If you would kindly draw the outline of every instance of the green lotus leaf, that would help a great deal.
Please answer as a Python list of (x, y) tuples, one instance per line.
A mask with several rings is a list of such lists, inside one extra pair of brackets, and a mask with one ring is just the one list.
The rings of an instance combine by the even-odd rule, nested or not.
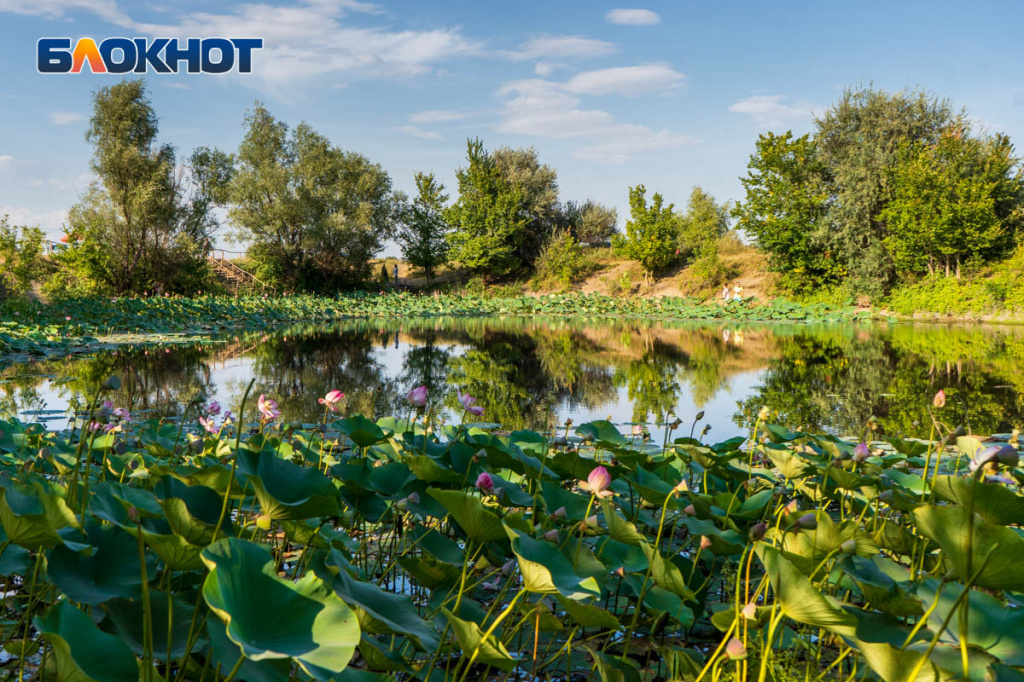
[(426, 483), (461, 483), (466, 475), (459, 473), (430, 456), (417, 454), (404, 456), (403, 462), (412, 472), (417, 479)]
[(240, 449), (238, 471), (252, 486), (263, 512), (276, 520), (299, 520), (309, 518), (331, 517), (338, 516), (340, 493), (331, 480), (314, 468), (300, 466), (278, 458), (273, 453), (265, 451), (256, 453)]
[(356, 414), (347, 418), (335, 421), (331, 426), (345, 435), (360, 448), (365, 448), (386, 440), (391, 435), (386, 432), (377, 424), (361, 415)]
[(225, 622), (229, 639), (240, 647), (246, 658), (255, 661), (285, 658), (293, 659), (306, 673), (319, 680), (326, 680), (346, 668), (360, 639), (360, 633), (355, 614), (321, 579), (309, 572), (296, 583), (277, 577), (273, 559), (268, 550), (256, 544), (235, 538), (224, 538), (202, 551), (202, 560), (210, 571), (203, 585), (203, 596), (208, 606)]
[[(150, 608), (155, 658), (164, 661), (168, 660), (168, 642), (170, 642), (170, 657), (171, 661), (184, 655), (191, 625), (194, 607), (177, 598), (172, 598), (169, 604), (167, 593), (150, 589)], [(109, 628), (127, 644), (136, 655), (143, 656), (146, 651), (143, 644), (144, 618), (143, 602), (141, 598), (129, 599), (116, 598), (104, 603), (103, 608), (107, 615), (107, 621), (100, 624), (106, 627), (109, 621)], [(168, 625), (169, 621), (171, 626), (171, 637), (168, 641)], [(232, 666), (237, 657), (231, 662)]]
[(937, 498), (968, 508), (973, 504), (974, 512), (990, 523), (1003, 526), (1010, 525), (1024, 525), (1024, 497), (1001, 485), (985, 483), (974, 479), (951, 476), (938, 476), (933, 479), (932, 487)]
[[(210, 613), (205, 617), (206, 629), (209, 639), (209, 653), (212, 667), (215, 671), (218, 665), (224, 674), (232, 668), (243, 654), (241, 649), (228, 637), (225, 623), (214, 613)], [(288, 682), (292, 668), (292, 661), (287, 658), (269, 658), (257, 661), (245, 657), (235, 678), (244, 682)]]
[[(1024, 539), (1014, 530), (1006, 527), (993, 525), (976, 516), (970, 520), (967, 510), (960, 507), (943, 507), (922, 505), (912, 512), (921, 534), (937, 542), (942, 550), (943, 557), (954, 567), (961, 581), (965, 581), (984, 565), (974, 584), (981, 588), (1012, 590), (1024, 590), (1024, 573), (1019, 569), (1024, 563)], [(973, 539), (968, 539), (973, 530)]]
[(75, 515), (64, 501), (64, 489), (54, 484), (35, 482), (30, 485), (18, 483), (6, 477), (0, 477), (0, 522), (9, 541), (26, 549), (34, 550), (51, 548), (65, 543), (65, 537), (58, 532), (66, 528), (79, 528), (79, 523)]
[(438, 635), (420, 618), (416, 609), (409, 597), (388, 592), (373, 584), (357, 580), (351, 577), (344, 567), (348, 562), (337, 550), (332, 550), (331, 557), (335, 567), (324, 566), (318, 575), (329, 584), (342, 599), (351, 606), (359, 607), (384, 626), (384, 630), (375, 634), (400, 634), (408, 636), (424, 647), (436, 648), (439, 642)]
[(638, 531), (634, 525), (619, 515), (607, 500), (602, 500), (601, 505), (603, 512), (605, 521), (611, 538), (617, 541), (628, 545), (639, 546), (644, 542), (644, 537)]
[[(943, 640), (958, 647), (962, 638), (971, 650), (981, 650), (1005, 664), (1013, 666), (1024, 666), (1024, 608), (1009, 608), (994, 597), (978, 590), (971, 590), (967, 596), (968, 612), (966, 637), (960, 632), (960, 619), (955, 616), (949, 619), (949, 624), (943, 634)], [(962, 585), (947, 583), (942, 586), (939, 594), (940, 583), (932, 578), (918, 585), (917, 590), (922, 608), (929, 608), (938, 596), (938, 603), (929, 616), (929, 627), (937, 632), (964, 590)]]
[(536, 540), (517, 530), (504, 526), (512, 543), (512, 549), (518, 560), (520, 571), (524, 580), (524, 586), (527, 591), (544, 594), (560, 594), (568, 598), (577, 600), (600, 596), (600, 589), (596, 580), (592, 577), (583, 578), (577, 574), (571, 562), (552, 543)]
[(451, 586), (458, 582), (461, 572), (459, 567), (436, 559), (430, 556), (423, 556), (419, 557), (405, 556), (398, 559), (399, 564), (420, 584), (429, 590), (436, 590), (442, 587)]
[[(116, 597), (129, 598), (141, 595), (141, 574), (137, 541), (131, 534), (116, 526), (104, 526), (96, 522), (86, 524), (86, 541), (96, 549), (88, 556), (63, 546), (54, 547), (50, 555), (47, 569), (49, 576), (60, 590), (72, 600), (91, 605), (100, 604)], [(152, 576), (155, 572), (155, 561), (148, 561), (148, 575)]]
[(614, 630), (619, 627), (619, 623), (615, 616), (605, 609), (598, 606), (584, 604), (580, 602), (557, 595), (558, 602), (565, 608), (567, 613), (573, 621), (582, 627), (594, 627)]
[[(205, 546), (214, 540), (213, 532), (217, 525), (223, 505), (223, 497), (211, 488), (200, 485), (188, 486), (170, 475), (160, 479), (153, 488), (163, 509), (167, 523), (175, 534), (180, 535), (191, 544)], [(224, 517), (221, 528), (225, 534), (233, 534), (232, 524), (230, 518)]]
[(606, 420), (597, 420), (580, 425), (576, 430), (575, 434), (586, 440), (591, 440), (597, 445), (610, 448), (620, 447), (628, 445), (629, 441), (625, 438), (613, 424)]
[(505, 539), (505, 532), (500, 518), (492, 512), (486, 510), (478, 497), (460, 491), (431, 488), (426, 492), (443, 506), (471, 540), (482, 543), (496, 541)]
[(642, 678), (637, 664), (630, 659), (622, 659), (616, 656), (609, 655), (589, 647), (585, 647), (594, 660), (600, 682), (641, 682)]
[(118, 637), (103, 632), (96, 627), (88, 616), (66, 600), (55, 604), (44, 616), (33, 618), (33, 624), (51, 646), (55, 657), (58, 682), (138, 682), (140, 675), (138, 662), (128, 646)]
[(493, 666), (501, 670), (510, 671), (519, 664), (517, 660), (513, 658), (501, 642), (492, 634), (485, 639), (484, 632), (476, 623), (458, 618), (448, 608), (441, 608), (451, 626), (465, 657), (469, 658), (475, 655), (475, 660), (483, 664)]
[(658, 586), (671, 592), (685, 600), (694, 600), (696, 595), (688, 588), (687, 580), (678, 566), (669, 559), (665, 558), (656, 548), (652, 547), (646, 542), (642, 541), (641, 546), (651, 566), (651, 577)]

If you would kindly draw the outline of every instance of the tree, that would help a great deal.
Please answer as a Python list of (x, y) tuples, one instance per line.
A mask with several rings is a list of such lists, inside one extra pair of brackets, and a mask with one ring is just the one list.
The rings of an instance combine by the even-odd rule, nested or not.
[[(1021, 217), (1020, 202), (1024, 181), (1008, 139), (1001, 135), (983, 138), (971, 137), (965, 126), (956, 126), (945, 131), (936, 143), (907, 145), (890, 174), (891, 196), (880, 216), (889, 228), (885, 243), (898, 270), (906, 274), (934, 273), (942, 267), (947, 277), (954, 273), (959, 278), (962, 262), (975, 258), (1001, 256), (1013, 243), (1013, 236)], [(1016, 203), (1005, 199), (1017, 196)]]
[(689, 260), (694, 273), (709, 286), (716, 286), (725, 277), (718, 252), (718, 241), (729, 230), (729, 208), (727, 204), (719, 205), (712, 196), (697, 185), (692, 191), (686, 211), (679, 219), (678, 249), (683, 258)]
[(612, 237), (617, 231), (617, 210), (603, 205), (591, 200), (580, 203), (573, 201), (569, 201), (564, 204), (558, 221), (562, 229), (566, 229), (582, 245), (596, 247), (609, 245)]
[(43, 233), (38, 227), (20, 227), (10, 225), (8, 216), (3, 214), (0, 218), (0, 290), (0, 302), (6, 298), (23, 294), (44, 274), (46, 268), (42, 259)]
[(467, 142), (467, 154), (468, 166), (457, 171), (459, 194), (457, 201), (448, 210), (448, 220), (453, 229), (450, 238), (453, 259), (474, 271), (495, 275), (504, 275), (519, 269), (524, 263), (521, 251), (530, 217), (524, 210), (523, 192), (520, 186), (510, 183), (502, 173), (493, 156), (486, 151), (478, 138)]
[(821, 160), (828, 169), (833, 186), (832, 199), (828, 205), (828, 219), (819, 238), (838, 256), (859, 290), (874, 295), (882, 294), (891, 283), (895, 272), (885, 245), (886, 223), (880, 216), (889, 193), (890, 170), (896, 162), (901, 148), (909, 143), (935, 144), (943, 131), (963, 116), (955, 116), (951, 104), (920, 90), (891, 93), (869, 87), (848, 88), (841, 98), (817, 121), (816, 142)]
[(817, 144), (807, 135), (795, 138), (791, 131), (781, 135), (769, 133), (758, 136), (754, 153), (750, 158), (747, 176), (740, 179), (746, 193), (744, 201), (736, 205), (732, 212), (738, 227), (755, 239), (757, 246), (768, 254), (768, 270), (778, 273), (780, 286), (789, 291), (803, 293), (838, 281), (845, 272), (835, 256), (828, 248), (823, 237), (827, 216), (831, 186), (828, 170), (820, 159)]
[(521, 212), (527, 219), (518, 252), (519, 259), (526, 265), (534, 264), (544, 244), (554, 235), (559, 214), (557, 174), (553, 168), (540, 162), (535, 148), (513, 148), (503, 147), (494, 151), (493, 160), (499, 172), (506, 182), (520, 191), (522, 199)]
[(645, 197), (646, 189), (643, 184), (629, 189), (631, 213), (631, 218), (626, 223), (624, 235), (616, 235), (613, 239), (613, 247), (617, 254), (638, 262), (644, 270), (645, 283), (657, 273), (671, 264), (676, 257), (675, 253), (678, 230), (678, 221), (673, 211), (673, 205), (664, 206), (661, 193), (654, 193), (649, 208)]
[(428, 279), (432, 277), (436, 267), (446, 263), (449, 249), (448, 238), (448, 225), (445, 214), (445, 205), (449, 198), (444, 192), (444, 186), (437, 182), (433, 174), (416, 173), (414, 177), (418, 194), (411, 204), (404, 210), (402, 223), (398, 232), (397, 239), (402, 249), (403, 257), (412, 265), (423, 268)]
[(214, 155), (193, 157), (188, 181), (201, 189), (190, 197), (184, 196), (184, 177), (177, 174), (174, 148), (157, 143), (158, 121), (141, 80), (127, 80), (98, 90), (94, 96), (92, 118), (85, 138), (94, 145), (92, 167), (98, 178), (81, 202), (70, 210), (69, 230), (78, 237), (71, 245), (71, 250), (82, 248), (91, 252), (89, 258), (77, 258), (71, 253), (64, 260), (82, 267), (71, 276), (92, 280), (95, 285), (118, 293), (160, 290), (188, 292), (201, 287), (205, 278), (205, 245), (216, 224), (210, 213), (219, 195), (215, 172), (203, 177), (206, 162), (212, 166), (224, 159)]
[(258, 103), (246, 117), (247, 130), (237, 154), (237, 168), (229, 189), (232, 204), (229, 215), (236, 228), (236, 236), (249, 243), (249, 255), (254, 259), (261, 274), (291, 290), (331, 291), (370, 278), (371, 260), (383, 249), (385, 240), (391, 235), (399, 212), (398, 201), (386, 171), (359, 154), (343, 151), (303, 122), (291, 131)]

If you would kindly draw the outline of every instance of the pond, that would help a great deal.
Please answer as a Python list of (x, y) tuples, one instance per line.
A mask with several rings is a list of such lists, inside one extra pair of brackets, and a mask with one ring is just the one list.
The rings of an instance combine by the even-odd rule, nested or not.
[(432, 317), (349, 321), (331, 325), (292, 326), (269, 333), (247, 333), (190, 345), (125, 347), (89, 357), (10, 365), (0, 370), (0, 415), (49, 421), (51, 428), (60, 429), (66, 411), (112, 373), (124, 380), (116, 401), (139, 414), (175, 418), (192, 397), (202, 394), (235, 411), (249, 379), (255, 377), (254, 391), (276, 398), (286, 420), (317, 422), (323, 414), (315, 399), (336, 388), (346, 394), (346, 410), (371, 416), (404, 415), (406, 391), (425, 384), (436, 401), (442, 401), (452, 421), (461, 417), (456, 391), (468, 392), (486, 409), (482, 420), (510, 429), (548, 430), (570, 419), (576, 424), (605, 417), (620, 425), (642, 423), (660, 443), (664, 422), (683, 421), (676, 435), (687, 435), (699, 411), (706, 413), (694, 433), (710, 426), (709, 441), (748, 434), (762, 407), (770, 409), (773, 422), (793, 428), (862, 437), (870, 427), (879, 435), (929, 437), (931, 397), (942, 388), (954, 410), (941, 414), (947, 422), (964, 415), (973, 433), (1006, 433), (1024, 423), (1022, 360), (1024, 356), (1024, 328), (1008, 326), (851, 323), (843, 324), (761, 324), (609, 322), (568, 318), (452, 318)]

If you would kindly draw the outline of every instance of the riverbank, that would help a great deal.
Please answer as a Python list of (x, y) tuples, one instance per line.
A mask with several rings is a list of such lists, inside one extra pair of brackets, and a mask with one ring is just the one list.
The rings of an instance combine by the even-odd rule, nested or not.
[(815, 322), (870, 319), (879, 317), (875, 311), (821, 304), (803, 306), (778, 298), (766, 304), (750, 300), (710, 303), (685, 297), (627, 298), (590, 294), (560, 294), (503, 298), (459, 295), (419, 295), (407, 293), (359, 294), (330, 297), (304, 296), (278, 297), (230, 297), (81, 299), (56, 303), (9, 303), (0, 309), (0, 355), (44, 356), (85, 352), (104, 345), (123, 343), (125, 336), (137, 342), (139, 335), (170, 335), (207, 336), (236, 329), (269, 329), (285, 323), (331, 321), (348, 318), (390, 318), (410, 316), (560, 316), (654, 320), (792, 321)]

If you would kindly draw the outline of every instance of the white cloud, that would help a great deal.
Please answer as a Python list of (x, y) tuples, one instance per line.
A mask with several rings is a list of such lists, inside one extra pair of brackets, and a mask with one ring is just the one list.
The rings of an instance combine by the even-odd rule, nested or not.
[(550, 62), (540, 61), (535, 65), (534, 72), (538, 75), (544, 77), (550, 76), (556, 69), (556, 65)]
[(591, 161), (609, 163), (622, 163), (637, 154), (659, 151), (696, 143), (694, 138), (665, 130), (655, 131), (645, 126), (621, 123), (612, 113), (602, 110), (582, 108), (578, 97), (565, 91), (564, 84), (538, 79), (531, 79), (505, 83), (497, 94), (508, 97), (496, 129), (503, 133), (562, 139), (581, 139), (585, 144), (574, 152), (575, 157)]
[(444, 110), (426, 110), (409, 115), (409, 120), (413, 123), (424, 124), (446, 122), (464, 119), (472, 115), (467, 112), (463, 112)]
[(81, 113), (75, 112), (51, 112), (48, 116), (52, 125), (69, 125), (81, 121), (84, 117)]
[(639, 25), (646, 26), (659, 24), (661, 19), (659, 14), (650, 10), (642, 9), (613, 9), (604, 16), (609, 23), (619, 25)]
[(521, 61), (544, 58), (565, 59), (584, 59), (608, 55), (617, 52), (617, 47), (612, 43), (583, 36), (541, 36), (530, 39), (517, 50), (513, 51), (506, 51), (500, 54), (514, 61)]
[(363, 76), (406, 76), (432, 72), (435, 64), (450, 57), (481, 52), (481, 45), (464, 37), (459, 26), (426, 30), (396, 30), (389, 26), (353, 27), (340, 20), (354, 12), (370, 15), (382, 14), (383, 10), (375, 4), (353, 0), (302, 0), (283, 6), (260, 2), (244, 3), (222, 12), (192, 12), (167, 23), (136, 22), (119, 10), (114, 0), (0, 0), (0, 10), (59, 18), (72, 10), (87, 10), (112, 23), (130, 29), (137, 34), (182, 37), (221, 35), (263, 37), (264, 48), (255, 52), (253, 58), (253, 74), (271, 88), (281, 88), (318, 75), (340, 72), (351, 72)]
[(4, 170), (14, 165), (14, 157), (10, 155), (0, 155), (0, 170)]
[(61, 233), (68, 216), (68, 211), (63, 209), (45, 212), (40, 212), (24, 207), (14, 207), (6, 205), (0, 208), (0, 216), (8, 216), (10, 224), (21, 226), (38, 226), (50, 235)]
[(755, 95), (737, 101), (728, 108), (730, 112), (748, 115), (761, 126), (770, 126), (783, 125), (803, 119), (809, 120), (816, 106), (802, 99), (789, 104), (783, 103), (784, 95)]
[(568, 80), (564, 87), (566, 91), (578, 94), (604, 95), (615, 94), (633, 96), (646, 93), (663, 91), (684, 85), (685, 76), (663, 63), (613, 68), (579, 73)]
[(441, 135), (433, 131), (425, 130), (414, 125), (406, 125), (399, 128), (400, 131), (416, 138), (438, 140), (443, 139)]

